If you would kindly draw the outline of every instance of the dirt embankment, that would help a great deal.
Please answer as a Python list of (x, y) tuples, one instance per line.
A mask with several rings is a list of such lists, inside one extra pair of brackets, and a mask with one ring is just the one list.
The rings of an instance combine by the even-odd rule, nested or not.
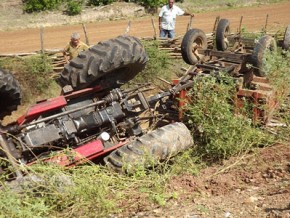
[[(0, 38), (2, 45), (0, 48), (0, 54), (11, 53), (39, 51), (41, 47), (40, 38), (40, 32), (39, 27), (44, 25), (44, 49), (63, 48), (68, 41), (71, 33), (77, 31), (83, 33), (83, 28), (81, 24), (68, 25), (68, 22), (72, 23), (81, 22), (85, 23), (90, 44), (95, 44), (100, 41), (109, 39), (125, 33), (130, 19), (131, 22), (129, 34), (139, 37), (153, 37), (154, 33), (151, 20), (152, 18), (157, 28), (158, 16), (144, 16), (144, 10), (126, 3), (126, 7), (121, 5), (116, 5), (112, 8), (107, 7), (98, 10), (86, 11), (79, 17), (71, 18), (71, 21), (63, 19), (63, 15), (49, 13), (41, 19), (37, 17), (34, 18), (19, 14), (14, 23), (6, 22), (7, 18), (2, 16), (2, 25), (2, 29), (13, 29), (13, 25), (17, 26), (22, 23), (22, 19), (28, 19), (29, 27), (33, 26), (37, 28), (30, 28), (6, 31), (0, 31)], [(277, 30), (284, 31), (286, 26), (290, 23), (290, 18), (289, 14), (290, 2), (288, 2), (266, 5), (255, 6), (246, 8), (239, 8), (222, 11), (216, 11), (196, 14), (192, 24), (193, 28), (199, 28), (207, 33), (212, 32), (215, 20), (217, 16), (229, 19), (231, 23), (232, 32), (235, 32), (239, 26), (241, 16), (243, 16), (242, 27), (249, 31), (258, 31), (265, 27), (268, 14), (267, 30), (272, 32)], [(186, 31), (189, 20), (188, 16), (182, 16), (177, 18), (177, 35), (183, 35)], [(99, 16), (104, 15), (113, 12), (119, 17), (124, 19), (112, 21), (106, 20), (99, 22)], [(85, 39), (84, 34), (82, 34), (83, 42)], [(134, 15), (138, 17), (133, 18)]]
[[(179, 193), (178, 199), (167, 202), (167, 206), (158, 208), (152, 207), (148, 204), (136, 205), (136, 210), (141, 212), (128, 211), (118, 217), (172, 217), (195, 218), (290, 218), (290, 153), (289, 144), (280, 145), (282, 144), (258, 150), (250, 154), (230, 158), (221, 164), (216, 164), (210, 167), (203, 169), (198, 176), (187, 175), (177, 176), (171, 180), (167, 187), (170, 191)], [(137, 203), (139, 196), (136, 196)]]

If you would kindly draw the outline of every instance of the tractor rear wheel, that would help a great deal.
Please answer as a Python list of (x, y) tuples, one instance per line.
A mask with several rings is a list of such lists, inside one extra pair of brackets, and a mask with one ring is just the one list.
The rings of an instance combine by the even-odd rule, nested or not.
[(123, 84), (132, 79), (141, 71), (143, 70), (148, 59), (147, 55), (144, 48), (139, 39), (131, 36), (119, 36), (119, 37), (98, 43), (98, 44), (81, 53), (68, 64), (64, 68), (61, 74), (60, 83), (62, 86), (71, 85), (74, 90), (78, 90), (99, 84), (103, 89), (108, 88), (115, 88), (119, 87)]
[(261, 77), (265, 77), (266, 75), (265, 69), (266, 56), (265, 56), (267, 52), (276, 52), (277, 48), (277, 45), (275, 39), (272, 37), (267, 35), (262, 37), (261, 37), (255, 46), (252, 54), (252, 58), (253, 66), (255, 67), (254, 72), (255, 75)]
[(218, 24), (216, 32), (216, 47), (218, 51), (223, 51), (227, 50), (229, 46), (229, 42), (228, 38), (227, 38), (230, 33), (230, 21), (226, 19), (221, 19)]
[(202, 30), (198, 29), (190, 29), (185, 35), (183, 38), (181, 45), (181, 51), (183, 59), (187, 64), (193, 65), (197, 63), (201, 60), (203, 59), (204, 55), (198, 53), (198, 49), (207, 49), (207, 39), (205, 34)]
[(138, 138), (132, 142), (125, 145), (121, 147), (114, 151), (106, 157), (105, 156), (104, 160), (107, 166), (115, 171), (119, 172), (132, 173), (136, 168), (140, 167), (146, 168), (151, 167), (159, 161), (165, 160), (190, 147), (193, 146), (193, 139), (191, 134), (187, 127), (182, 123), (177, 122), (162, 127), (144, 135)]
[(18, 105), (20, 105), (22, 95), (19, 83), (11, 73), (0, 68), (0, 120), (4, 118), (6, 115), (10, 115), (12, 111), (16, 110)]
[(283, 39), (283, 43), (282, 45), (283, 49), (288, 50), (289, 50), (290, 46), (290, 25), (288, 25), (285, 31), (284, 37)]

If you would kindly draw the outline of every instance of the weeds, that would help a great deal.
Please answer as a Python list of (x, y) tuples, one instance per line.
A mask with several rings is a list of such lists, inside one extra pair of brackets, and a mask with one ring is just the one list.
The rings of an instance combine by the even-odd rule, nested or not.
[(273, 118), (279, 119), (278, 120), (287, 126), (283, 128), (276, 129), (278, 138), (285, 140), (289, 140), (290, 122), (290, 106), (289, 102), (290, 98), (289, 99), (290, 91), (290, 76), (289, 78), (290, 72), (290, 51), (283, 51), (279, 50), (275, 55), (270, 52), (265, 52), (264, 64), (263, 66), (268, 78), (270, 83), (274, 88), (276, 97), (278, 101), (277, 103), (279, 107), (279, 109)]
[[(17, 183), (13, 190), (4, 185), (0, 194), (0, 201), (3, 202), (0, 206), (1, 210), (0, 214), (9, 217), (42, 217), (54, 214), (56, 216), (83, 217), (90, 217), (93, 213), (98, 217), (104, 217), (112, 214), (122, 212), (124, 204), (131, 205), (125, 210), (129, 210), (137, 207), (136, 200), (141, 201), (144, 203), (149, 201), (163, 206), (167, 200), (175, 196), (175, 193), (166, 192), (165, 186), (168, 176), (157, 173), (153, 171), (149, 173), (136, 172), (136, 174), (131, 176), (122, 175), (111, 172), (97, 165), (90, 165), (73, 168), (65, 171), (59, 167), (48, 165), (38, 164), (29, 168), (31, 178), (25, 182)], [(19, 192), (19, 185), (21, 188)]]
[(158, 50), (159, 42), (154, 40), (152, 41), (143, 41), (142, 44), (143, 44), (145, 48), (149, 58), (149, 62), (146, 65), (145, 70), (144, 70), (138, 75), (136, 77), (133, 82), (138, 82), (142, 83), (147, 82), (152, 83), (156, 85), (160, 85), (160, 81), (155, 79), (158, 77), (162, 77), (164, 79), (170, 79), (172, 75), (172, 73), (170, 70), (170, 59), (168, 53)]
[(57, 85), (54, 81), (50, 76), (50, 74), (52, 71), (52, 66), (50, 60), (44, 55), (36, 55), (24, 58), (6, 58), (0, 59), (0, 66), (13, 72), (20, 83), (22, 87), (24, 95), (24, 103), (28, 102), (31, 103), (32, 98), (34, 104), (36, 96), (55, 96), (54, 90), (58, 90)]
[(70, 16), (72, 16), (76, 15), (81, 14), (83, 1), (82, 1), (71, 0), (67, 2), (67, 7), (66, 5), (67, 10), (67, 14)]
[(262, 145), (264, 146), (271, 142), (270, 138), (258, 129), (252, 127), (252, 121), (243, 116), (234, 115), (234, 109), (233, 98), (235, 90), (235, 86), (232, 78), (225, 76), (219, 81), (214, 77), (206, 77), (196, 80), (188, 97), (191, 101), (186, 108), (186, 120), (192, 131), (196, 143), (199, 156), (204, 157), (211, 161), (219, 159), (227, 158), (232, 155), (240, 153), (250, 149), (254, 146)]

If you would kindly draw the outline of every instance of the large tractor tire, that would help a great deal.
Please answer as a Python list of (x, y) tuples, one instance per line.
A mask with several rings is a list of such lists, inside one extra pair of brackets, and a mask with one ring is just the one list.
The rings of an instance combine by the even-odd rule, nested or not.
[(197, 49), (207, 49), (207, 39), (205, 34), (202, 30), (198, 29), (190, 29), (185, 35), (183, 38), (181, 45), (181, 51), (183, 59), (187, 64), (194, 65), (200, 61), (204, 59), (204, 55), (199, 53)]
[(20, 86), (18, 82), (12, 74), (0, 68), (0, 120), (4, 118), (6, 115), (10, 115), (14, 110), (16, 110), (18, 105), (20, 105), (21, 101), (22, 94)]
[(267, 35), (262, 37), (261, 37), (255, 46), (252, 55), (252, 61), (254, 68), (254, 74), (257, 76), (261, 77), (265, 77), (266, 75), (265, 69), (264, 69), (266, 58), (265, 60), (265, 56), (266, 52), (276, 52), (277, 50), (277, 45), (275, 39), (272, 37)]
[(283, 40), (282, 48), (286, 50), (289, 50), (290, 48), (290, 25), (288, 25), (285, 31), (284, 37)]
[(221, 19), (218, 24), (216, 32), (216, 49), (219, 51), (225, 51), (227, 50), (229, 46), (229, 42), (228, 38), (227, 38), (230, 33), (230, 21), (226, 19)]
[(143, 70), (148, 59), (147, 55), (144, 48), (139, 39), (131, 36), (120, 36), (118, 37), (107, 41), (101, 42), (85, 51), (81, 53), (68, 64), (64, 68), (61, 74), (60, 83), (62, 86), (71, 85), (74, 90), (78, 90), (96, 85), (100, 85), (103, 88), (116, 88), (121, 86), (121, 85), (134, 78), (139, 72)]
[(173, 156), (180, 152), (185, 150), (192, 146), (193, 146), (193, 139), (191, 134), (187, 127), (182, 123), (174, 123), (162, 127), (151, 132), (138, 138), (132, 142), (121, 147), (114, 151), (106, 157), (105, 156), (104, 160), (107, 166), (117, 172), (129, 173), (133, 173), (138, 167), (146, 168), (151, 167), (159, 161), (164, 160)]

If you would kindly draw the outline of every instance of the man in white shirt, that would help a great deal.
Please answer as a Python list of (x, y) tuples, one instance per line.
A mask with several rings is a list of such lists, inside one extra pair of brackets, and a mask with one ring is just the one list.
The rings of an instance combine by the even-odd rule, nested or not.
[(188, 13), (179, 8), (178, 6), (174, 5), (174, 0), (168, 0), (168, 5), (163, 6), (159, 14), (159, 23), (160, 37), (164, 37), (168, 36), (168, 38), (173, 38), (175, 37), (175, 33), (174, 29), (175, 29), (176, 16), (187, 15), (192, 16), (193, 18), (194, 14)]

